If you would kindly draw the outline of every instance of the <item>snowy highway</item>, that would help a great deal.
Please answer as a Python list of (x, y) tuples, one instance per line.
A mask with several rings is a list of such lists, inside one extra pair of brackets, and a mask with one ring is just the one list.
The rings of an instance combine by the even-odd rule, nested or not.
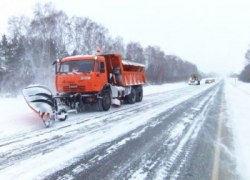
[[(112, 108), (107, 112), (99, 112), (91, 110), (81, 114), (71, 114), (68, 120), (64, 122), (56, 122), (52, 128), (41, 128), (7, 136), (0, 139), (0, 179), (89, 179), (93, 180), (97, 179), (214, 179), (221, 179), (222, 175), (228, 179), (235, 179), (235, 173), (228, 170), (228, 164), (232, 163), (230, 159), (217, 148), (217, 141), (228, 131), (222, 122), (226, 121), (224, 91), (224, 81), (219, 81), (213, 84), (203, 84), (199, 86), (189, 86), (185, 85), (171, 89), (161, 89), (156, 92), (146, 93), (142, 102), (131, 105), (123, 105), (119, 108)], [(224, 157), (222, 165), (219, 157)]]

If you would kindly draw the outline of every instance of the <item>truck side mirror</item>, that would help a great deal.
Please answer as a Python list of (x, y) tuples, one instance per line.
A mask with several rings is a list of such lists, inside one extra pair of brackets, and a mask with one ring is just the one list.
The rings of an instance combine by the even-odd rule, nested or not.
[(55, 72), (57, 75), (58, 70), (57, 61), (54, 61), (52, 65), (55, 66)]
[(59, 64), (61, 60), (59, 59), (55, 61), (54, 61), (52, 65), (56, 66), (55, 67), (55, 73), (58, 73), (59, 72), (59, 68), (58, 70), (59, 67), (58, 64)]

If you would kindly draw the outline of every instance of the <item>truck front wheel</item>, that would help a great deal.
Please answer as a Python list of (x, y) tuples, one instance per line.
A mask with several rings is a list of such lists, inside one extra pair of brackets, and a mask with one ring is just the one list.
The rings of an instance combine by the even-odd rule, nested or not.
[(108, 111), (110, 109), (112, 101), (111, 98), (110, 90), (104, 90), (102, 94), (102, 99), (100, 99), (99, 103), (100, 109), (105, 110), (103, 111)]

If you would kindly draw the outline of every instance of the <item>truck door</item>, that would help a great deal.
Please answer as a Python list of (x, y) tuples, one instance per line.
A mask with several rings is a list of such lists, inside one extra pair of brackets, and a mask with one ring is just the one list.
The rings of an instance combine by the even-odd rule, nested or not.
[(107, 74), (105, 66), (105, 62), (103, 61), (95, 61), (97, 62), (96, 65), (96, 84), (98, 91), (101, 91), (103, 87), (107, 82)]

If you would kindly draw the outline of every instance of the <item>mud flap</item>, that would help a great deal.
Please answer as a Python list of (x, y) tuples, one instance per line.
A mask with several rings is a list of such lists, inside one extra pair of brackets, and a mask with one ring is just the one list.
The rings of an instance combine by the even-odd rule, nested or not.
[(44, 122), (45, 126), (48, 127), (51, 125), (53, 120), (55, 120), (54, 118), (54, 114), (53, 114), (55, 107), (54, 98), (53, 100), (52, 92), (47, 88), (43, 86), (39, 85), (31, 85), (25, 88), (24, 88), (22, 92), (25, 99), (29, 107), (33, 110), (41, 117)]
[(121, 101), (117, 99), (112, 99), (112, 105), (115, 107), (120, 107), (121, 103)]

